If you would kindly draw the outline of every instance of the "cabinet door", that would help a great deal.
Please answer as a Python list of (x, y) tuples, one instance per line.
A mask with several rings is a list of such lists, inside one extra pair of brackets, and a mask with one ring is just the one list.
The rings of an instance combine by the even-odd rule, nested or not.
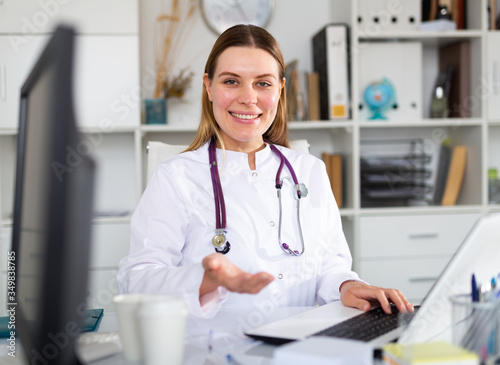
[(105, 313), (114, 312), (113, 297), (118, 294), (116, 279), (117, 271), (115, 268), (110, 270), (90, 270), (89, 275), (89, 284), (87, 300), (87, 304), (88, 308), (104, 308)]
[(63, 23), (74, 25), (79, 33), (97, 33), (101, 34), (118, 33), (138, 33), (138, 0), (132, 0), (46, 0), (42, 1), (28, 0), (2, 0), (0, 4), (0, 33), (16, 33), (25, 35), (29, 34), (46, 33), (53, 31), (56, 24)]
[(138, 40), (137, 36), (79, 36), (77, 40), (76, 55), (75, 90), (74, 101), (78, 125), (88, 127), (104, 127), (110, 129), (122, 126), (138, 126), (140, 122), (139, 67), (139, 60)]
[(5, 35), (0, 37), (0, 128), (17, 128), (18, 123), (19, 103), (20, 89), (40, 54), (48, 39), (48, 36), (33, 36), (28, 40), (16, 35)]
[(99, 223), (94, 223), (92, 227), (92, 236), (91, 253), (90, 268), (94, 269), (113, 268), (117, 268), (120, 259), (128, 254), (130, 236), (128, 223), (110, 223), (103, 222)]
[[(78, 36), (76, 40), (74, 84), (74, 101), (77, 123), (81, 126), (88, 126), (97, 127), (105, 125), (107, 129), (122, 126), (135, 126), (140, 124), (140, 112), (138, 48), (138, 36)], [(0, 98), (0, 128), (16, 128), (18, 124), (19, 102), (20, 89), (25, 80), (46, 44), (49, 36), (34, 36), (27, 42), (23, 41), (21, 36), (0, 36)]]

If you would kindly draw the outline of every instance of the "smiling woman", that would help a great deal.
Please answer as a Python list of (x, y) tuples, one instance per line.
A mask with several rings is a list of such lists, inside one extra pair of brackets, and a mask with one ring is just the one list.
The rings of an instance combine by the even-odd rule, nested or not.
[(412, 306), (399, 290), (374, 287), (363, 282), (351, 269), (351, 256), (342, 229), (340, 216), (323, 162), (314, 156), (289, 149), (283, 57), (276, 41), (266, 30), (252, 25), (237, 25), (227, 30), (217, 39), (208, 58), (203, 77), (202, 116), (195, 140), (185, 152), (162, 163), (153, 175), (131, 220), (131, 242), (129, 255), (121, 260), (118, 281), (120, 293), (137, 292), (170, 294), (181, 293), (186, 297), (192, 316), (211, 317), (217, 315), (222, 307), (231, 308), (285, 306), (310, 306), (340, 300), (346, 305), (368, 310), (371, 302), (379, 302), (388, 313), (392, 301), (402, 311), (412, 310)]
[(214, 116), (220, 129), (222, 140), (226, 149), (249, 153), (249, 157), (264, 147), (263, 136), (273, 122), (276, 115), (279, 98), (284, 86), (285, 80), (281, 78), (277, 64), (273, 57), (265, 51), (257, 48), (231, 47), (220, 54), (215, 73), (211, 79), (206, 72), (203, 80), (209, 99), (212, 103)]

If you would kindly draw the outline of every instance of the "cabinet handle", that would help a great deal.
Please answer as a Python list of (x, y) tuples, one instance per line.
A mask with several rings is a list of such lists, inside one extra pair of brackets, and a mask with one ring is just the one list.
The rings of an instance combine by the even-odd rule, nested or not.
[(438, 233), (434, 232), (423, 232), (421, 233), (410, 233), (409, 236), (410, 239), (425, 239), (436, 238), (440, 235)]
[(435, 277), (417, 277), (415, 278), (409, 278), (409, 282), (413, 283), (424, 282), (433, 282), (437, 280), (439, 278)]
[[(6, 100), (6, 73), (5, 68), (6, 68), (5, 64), (0, 64), (0, 97), (2, 100)], [(0, 0), (0, 4), (1, 4), (1, 0)]]

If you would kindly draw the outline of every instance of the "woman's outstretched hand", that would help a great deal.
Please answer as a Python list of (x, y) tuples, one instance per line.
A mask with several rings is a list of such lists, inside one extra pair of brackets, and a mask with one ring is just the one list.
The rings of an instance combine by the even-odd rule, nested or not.
[(405, 313), (414, 311), (414, 307), (399, 290), (382, 288), (369, 285), (361, 282), (351, 281), (347, 281), (341, 284), (340, 289), (341, 301), (345, 306), (357, 308), (364, 311), (368, 311), (371, 307), (371, 303), (379, 303), (386, 313), (391, 313), (390, 302), (394, 303), (400, 312)]
[(274, 280), (273, 276), (265, 272), (261, 272), (254, 274), (249, 273), (242, 270), (231, 262), (226, 256), (218, 253), (214, 253), (205, 257), (202, 262), (205, 272), (202, 283), (200, 287), (200, 298), (205, 294), (214, 290), (220, 286), (224, 287), (228, 290), (233, 292), (255, 294), (257, 293)]

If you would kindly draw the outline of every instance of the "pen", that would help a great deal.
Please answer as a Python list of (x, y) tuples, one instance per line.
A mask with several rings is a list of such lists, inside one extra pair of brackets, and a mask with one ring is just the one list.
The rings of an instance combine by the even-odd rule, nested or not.
[(235, 360), (233, 356), (232, 356), (229, 352), (226, 356), (227, 363), (230, 364), (237, 365), (241, 365), (241, 363)]
[(478, 302), (478, 295), (477, 284), (475, 276), (475, 274), (472, 274), (471, 283), (471, 291), (472, 301), (474, 302)]
[(213, 349), (213, 344), (212, 346), (213, 340), (213, 331), (214, 330), (210, 329), (208, 337), (208, 351), (211, 353)]

